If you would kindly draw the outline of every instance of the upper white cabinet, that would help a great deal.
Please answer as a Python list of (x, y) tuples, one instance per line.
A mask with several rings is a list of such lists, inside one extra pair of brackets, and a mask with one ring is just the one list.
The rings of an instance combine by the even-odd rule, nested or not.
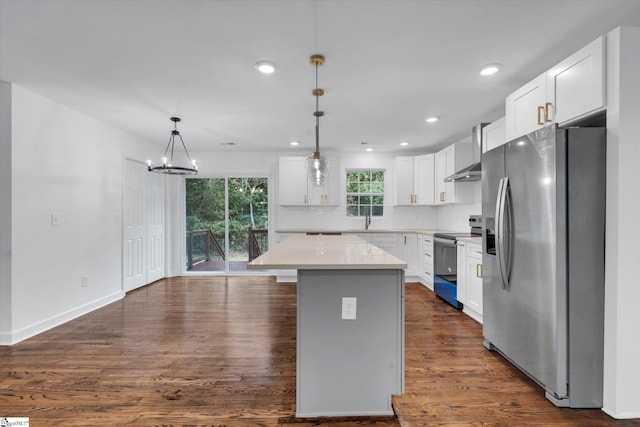
[(505, 116), (495, 121), (482, 128), (483, 153), (501, 145), (502, 145), (507, 141), (505, 135)]
[(307, 174), (303, 157), (279, 157), (278, 184), (279, 205), (306, 205), (308, 201), (307, 184)]
[(587, 115), (604, 107), (606, 102), (605, 93), (605, 83), (604, 38), (600, 37), (514, 92), (506, 98), (505, 111), (505, 140), (509, 141), (553, 123), (564, 123)]
[(604, 37), (600, 37), (594, 41), (558, 64), (546, 73), (547, 77), (547, 99), (552, 105), (554, 109), (551, 119), (555, 122), (562, 123), (569, 121), (604, 107), (606, 102), (605, 91), (605, 80)]
[(394, 162), (395, 192), (395, 205), (434, 205), (434, 154), (427, 154), (418, 156), (407, 156), (395, 157)]
[(435, 204), (438, 205), (454, 203), (464, 203), (469, 201), (469, 192), (464, 190), (463, 186), (468, 186), (468, 183), (462, 182), (444, 182), (445, 178), (453, 174), (463, 168), (470, 165), (471, 161), (471, 145), (470, 141), (465, 140), (449, 146), (435, 154)]
[(336, 206), (339, 204), (340, 190), (339, 161), (332, 159), (329, 160), (329, 170), (328, 177), (325, 183), (321, 185), (317, 185), (309, 180), (305, 165), (305, 161), (306, 157), (299, 156), (279, 157), (278, 184), (278, 192), (279, 204), (282, 206)]
[(544, 110), (546, 102), (546, 74), (542, 74), (530, 82), (520, 88), (511, 94), (506, 99), (505, 112), (505, 136), (508, 141), (536, 130), (546, 125), (544, 120), (545, 114)]

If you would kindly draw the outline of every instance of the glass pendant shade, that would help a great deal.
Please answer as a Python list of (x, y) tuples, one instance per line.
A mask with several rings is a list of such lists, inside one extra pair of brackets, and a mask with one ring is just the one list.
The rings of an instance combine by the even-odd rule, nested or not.
[(317, 185), (321, 185), (325, 183), (327, 179), (328, 175), (328, 160), (322, 155), (318, 152), (314, 152), (307, 157), (305, 163), (306, 168), (309, 179), (313, 184)]
[[(198, 171), (196, 161), (191, 159), (188, 151), (182, 137), (177, 129), (177, 122), (182, 120), (176, 116), (169, 119), (174, 122), (174, 128), (172, 132), (163, 157), (161, 157), (161, 166), (152, 166), (151, 160), (147, 160), (148, 171), (158, 173), (173, 175), (197, 175)], [(175, 146), (176, 138), (180, 141), (182, 150), (179, 145), (177, 151)]]

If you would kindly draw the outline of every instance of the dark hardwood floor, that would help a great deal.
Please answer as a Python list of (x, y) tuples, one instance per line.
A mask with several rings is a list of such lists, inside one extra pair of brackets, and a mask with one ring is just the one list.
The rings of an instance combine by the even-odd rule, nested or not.
[(640, 420), (615, 421), (599, 410), (577, 410), (556, 408), (544, 398), (542, 390), (502, 358), (482, 347), (482, 330), (479, 324), (435, 298), (430, 291), (418, 284), (408, 284), (406, 292), (406, 392), (392, 400), (398, 417), (320, 419), (308, 420), (294, 419), (295, 403), (296, 297), (294, 284), (277, 284), (270, 277), (191, 277), (163, 280), (131, 293), (124, 299), (11, 347), (0, 347), (0, 416), (29, 417), (32, 426), (115, 426), (119, 425), (172, 426), (371, 426), (639, 426)]

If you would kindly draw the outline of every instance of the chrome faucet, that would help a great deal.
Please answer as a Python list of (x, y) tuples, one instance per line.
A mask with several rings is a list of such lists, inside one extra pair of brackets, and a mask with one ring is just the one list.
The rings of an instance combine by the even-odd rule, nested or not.
[(371, 223), (371, 219), (370, 215), (366, 215), (365, 218), (365, 230), (368, 230), (369, 226)]

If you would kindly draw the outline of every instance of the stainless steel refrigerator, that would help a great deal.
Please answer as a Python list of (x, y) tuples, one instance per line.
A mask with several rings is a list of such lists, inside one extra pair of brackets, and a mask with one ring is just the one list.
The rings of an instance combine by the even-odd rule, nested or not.
[(546, 397), (558, 406), (602, 408), (604, 324), (605, 154), (606, 129), (602, 128), (577, 128), (559, 129), (554, 124), (482, 154), (483, 267), (483, 333), (485, 346), (500, 353), (544, 388)]

